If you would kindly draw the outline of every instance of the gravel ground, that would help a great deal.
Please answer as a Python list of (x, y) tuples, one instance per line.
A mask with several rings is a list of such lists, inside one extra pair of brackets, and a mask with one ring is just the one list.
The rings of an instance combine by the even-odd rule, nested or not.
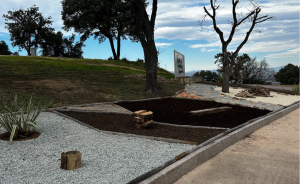
[[(31, 183), (29, 184), (41, 183), (45, 184), (50, 183), (56, 184), (61, 183), (109, 183), (113, 184), (126, 183), (157, 166), (162, 164), (194, 146), (190, 145), (170, 143), (140, 138), (130, 137), (101, 133), (70, 120), (48, 112), (42, 112), (37, 120), (37, 125), (44, 131), (38, 138), (20, 142), (13, 142), (9, 145), (7, 141), (0, 140), (0, 145), (1, 149), (0, 154), (0, 183), (4, 184)], [(78, 150), (82, 152), (82, 164), (81, 168), (72, 171), (68, 171), (60, 169), (61, 153), (74, 150)], [(0, 128), (0, 133), (6, 132), (5, 128)]]
[[(212, 88), (217, 87), (217, 86), (201, 84), (192, 84), (186, 87), (189, 94), (201, 96), (205, 98), (210, 98), (218, 102), (234, 103), (243, 105), (254, 106), (261, 108), (265, 108), (269, 110), (274, 111), (279, 109), (283, 109), (284, 107), (280, 105), (275, 105), (261, 102), (257, 102), (253, 103), (243, 99), (244, 100), (236, 100), (229, 96), (225, 94), (226, 96), (224, 97), (220, 96), (220, 93), (216, 91), (212, 90)], [(212, 92), (211, 93), (207, 93), (204, 91), (208, 91), (208, 90)]]

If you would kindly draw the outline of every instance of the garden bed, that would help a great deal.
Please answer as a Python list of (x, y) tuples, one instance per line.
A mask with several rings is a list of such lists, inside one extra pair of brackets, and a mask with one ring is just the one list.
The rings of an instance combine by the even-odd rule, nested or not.
[(217, 135), (225, 131), (221, 129), (194, 128), (179, 127), (167, 126), (169, 125), (154, 124), (152, 129), (138, 129), (133, 123), (133, 115), (119, 114), (113, 114), (89, 112), (65, 111), (57, 111), (68, 116), (76, 119), (82, 122), (100, 130), (125, 133), (132, 134), (148, 136), (157, 137), (168, 138), (193, 142), (200, 144)]
[[(179, 125), (184, 125), (205, 126), (212, 127), (233, 128), (246, 122), (249, 120), (254, 119), (267, 114), (272, 111), (267, 110), (263, 110), (254, 108), (241, 106), (237, 105), (225, 104), (212, 101), (206, 101), (191, 99), (182, 99), (166, 98), (164, 99), (159, 99), (153, 100), (143, 101), (121, 102), (116, 104), (127, 109), (131, 111), (143, 110), (152, 111), (153, 113), (153, 121), (161, 122)], [(225, 111), (212, 114), (206, 114), (201, 116), (197, 116), (189, 113), (191, 111), (201, 110), (205, 109), (214, 108), (218, 107), (230, 107), (233, 109)]]
[[(133, 114), (102, 113), (92, 112), (68, 111), (57, 110), (58, 112), (78, 120), (99, 130), (147, 136), (174, 139), (192, 142), (200, 144), (217, 135), (225, 131), (224, 128), (233, 128), (248, 121), (265, 115), (272, 111), (252, 108), (235, 105), (218, 103), (213, 101), (209, 101), (188, 99), (183, 99), (165, 98), (163, 99), (157, 99), (137, 101), (119, 102), (115, 104), (131, 111), (145, 110), (153, 112), (153, 128), (147, 129), (138, 129), (133, 122), (134, 116)], [(232, 109), (211, 114), (204, 114), (200, 116), (190, 113), (190, 111), (194, 111), (213, 108), (217, 108), (220, 107), (231, 107)], [(188, 125), (193, 127), (185, 127), (180, 125)], [(161, 123), (163, 124), (157, 124), (156, 122)], [(214, 128), (221, 128), (219, 129), (212, 129)]]

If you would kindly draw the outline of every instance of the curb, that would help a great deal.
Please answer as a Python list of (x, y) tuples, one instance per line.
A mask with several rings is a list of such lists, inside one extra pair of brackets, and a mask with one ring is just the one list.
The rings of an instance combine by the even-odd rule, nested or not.
[(56, 109), (52, 109), (55, 110), (59, 111), (72, 112), (76, 112), (91, 113), (95, 113), (110, 114), (121, 114), (128, 115), (132, 115), (135, 113), (131, 112), (119, 112), (103, 111), (98, 111), (94, 110), (96, 111), (91, 110), (85, 111), (87, 110), (72, 109), (54, 108)]
[(140, 176), (129, 182), (129, 183), (152, 184), (169, 184), (173, 183), (179, 179), (184, 175), (203, 163), (210, 159), (228, 147), (243, 139), (247, 136), (251, 134), (262, 127), (282, 117), (299, 108), (300, 108), (300, 100), (283, 109), (281, 109), (271, 112), (266, 115), (249, 121), (239, 126), (232, 129), (228, 130), (201, 144), (186, 152), (184, 152), (171, 160), (156, 168)]

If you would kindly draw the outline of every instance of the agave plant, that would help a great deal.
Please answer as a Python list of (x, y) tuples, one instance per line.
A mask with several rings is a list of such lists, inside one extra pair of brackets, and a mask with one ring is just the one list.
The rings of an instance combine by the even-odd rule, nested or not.
[(0, 128), (3, 127), (9, 132), (11, 133), (10, 135), (9, 144), (14, 138), (21, 137), (26, 137), (30, 128), (41, 130), (36, 124), (36, 120), (40, 113), (45, 107), (45, 106), (41, 108), (40, 109), (32, 104), (32, 95), (28, 103), (27, 107), (26, 112), (22, 111), (24, 110), (18, 106), (17, 98), (16, 94), (14, 100), (14, 104), (12, 107), (8, 107), (5, 103), (2, 107), (2, 105), (0, 105), (0, 109), (4, 110), (5, 114), (0, 114)]
[(300, 83), (294, 87), (292, 87), (293, 93), (293, 95), (299, 95), (299, 87)]

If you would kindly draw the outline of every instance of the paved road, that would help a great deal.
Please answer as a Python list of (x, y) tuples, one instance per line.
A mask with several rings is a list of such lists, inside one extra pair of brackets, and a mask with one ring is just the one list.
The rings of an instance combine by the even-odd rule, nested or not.
[(249, 136), (224, 150), (216, 156), (196, 168), (179, 179), (175, 184), (275, 184), (294, 184), (299, 183), (299, 109), (297, 109), (292, 112), (274, 121), (268, 125), (258, 130)]
[[(284, 90), (293, 91), (291, 87), (279, 86), (265, 85), (260, 85), (260, 86), (273, 89), (283, 89)], [(257, 86), (257, 84), (246, 84), (252, 86)]]

